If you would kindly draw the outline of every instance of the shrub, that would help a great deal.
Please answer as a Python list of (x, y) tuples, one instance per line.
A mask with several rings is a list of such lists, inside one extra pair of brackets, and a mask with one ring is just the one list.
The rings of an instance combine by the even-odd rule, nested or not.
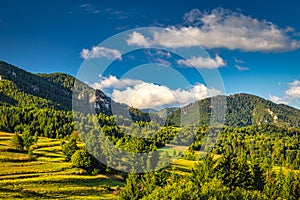
[(76, 151), (77, 150), (79, 149), (76, 143), (76, 139), (72, 138), (69, 142), (65, 143), (64, 142), (61, 146), (62, 148), (62, 152), (66, 155), (66, 159), (69, 161), (70, 161), (72, 156)]
[(71, 158), (72, 164), (74, 167), (78, 167), (84, 169), (88, 171), (91, 171), (92, 169), (92, 161), (91, 156), (87, 151), (86, 149), (81, 149), (83, 150), (78, 150), (73, 154)]

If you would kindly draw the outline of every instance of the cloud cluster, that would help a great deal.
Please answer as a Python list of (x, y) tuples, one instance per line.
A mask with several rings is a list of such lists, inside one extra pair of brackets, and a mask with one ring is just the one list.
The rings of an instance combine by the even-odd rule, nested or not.
[(187, 47), (197, 46), (201, 45), (207, 48), (226, 48), (232, 50), (238, 49), (243, 51), (252, 52), (277, 52), (294, 50), (300, 47), (300, 42), (289, 38), (288, 33), (292, 29), (287, 29), (281, 28), (271, 22), (264, 20), (259, 20), (250, 16), (247, 16), (241, 13), (234, 12), (220, 8), (204, 13), (194, 9), (189, 13), (185, 14), (184, 18), (191, 26), (171, 27), (166, 28), (162, 31), (153, 31), (151, 38), (145, 36), (138, 32), (133, 32), (127, 39), (127, 44), (148, 47), (155, 45), (172, 48)]
[(91, 85), (93, 88), (101, 90), (109, 88), (120, 89), (129, 87), (134, 86), (138, 84), (144, 83), (142, 82), (144, 81), (131, 79), (126, 78), (122, 79), (118, 79), (116, 76), (110, 75), (108, 77), (100, 76), (100, 81), (92, 84)]
[(180, 88), (176, 89), (171, 89), (165, 86), (152, 83), (148, 83), (140, 80), (126, 79), (119, 79), (113, 75), (108, 77), (102, 77), (100, 81), (97, 83), (92, 84), (93, 87), (99, 89), (106, 89), (108, 88), (113, 89), (111, 96), (113, 100), (120, 103), (124, 103), (133, 107), (142, 109), (145, 108), (151, 108), (160, 109), (167, 106), (183, 106), (196, 101), (204, 98), (221, 94), (221, 92), (217, 90), (212, 88), (208, 88), (204, 85), (199, 83), (194, 85), (190, 88), (185, 90)]
[(199, 19), (201, 18), (202, 14), (200, 10), (198, 9), (192, 9), (190, 12), (186, 13), (185, 14), (183, 18), (184, 18), (184, 20), (187, 24), (194, 25), (199, 25), (201, 23)]
[(238, 71), (246, 71), (250, 70), (250, 68), (245, 66), (241, 66), (241, 64), (244, 65), (245, 63), (246, 62), (242, 60), (237, 58), (234, 58), (234, 62), (236, 63), (235, 66)]
[(220, 56), (216, 55), (215, 58), (205, 57), (197, 57), (193, 56), (190, 58), (186, 60), (181, 59), (177, 61), (178, 64), (183, 65), (190, 67), (202, 68), (213, 69), (222, 67), (226, 65), (226, 62)]
[(300, 98), (300, 81), (298, 80), (296, 80), (290, 83), (289, 84), (289, 89), (285, 91), (286, 96), (292, 98), (292, 99), (296, 99)]
[(287, 99), (272, 95), (269, 95), (269, 99), (275, 103), (280, 104), (289, 104), (290, 103)]
[(126, 41), (128, 45), (135, 45), (139, 46), (148, 47), (151, 45), (150, 40), (150, 38), (147, 38), (143, 35), (142, 34), (135, 31), (133, 32), (129, 35), (129, 37)]
[(91, 50), (87, 49), (83, 49), (81, 52), (81, 57), (85, 59), (91, 59), (96, 58), (105, 57), (109, 59), (117, 59), (122, 60), (121, 54), (122, 55), (120, 51), (116, 49), (112, 49), (104, 47), (98, 46), (93, 46)]
[(271, 95), (269, 95), (270, 100), (276, 103), (292, 104), (296, 101), (300, 99), (300, 80), (295, 80), (295, 81), (288, 83), (288, 89), (285, 91), (285, 95), (282, 97), (275, 96)]
[(152, 49), (150, 50), (146, 49), (144, 51), (147, 57), (148, 62), (151, 63), (157, 63), (166, 66), (171, 66), (171, 64), (169, 60), (172, 57), (170, 52), (163, 51), (158, 49)]

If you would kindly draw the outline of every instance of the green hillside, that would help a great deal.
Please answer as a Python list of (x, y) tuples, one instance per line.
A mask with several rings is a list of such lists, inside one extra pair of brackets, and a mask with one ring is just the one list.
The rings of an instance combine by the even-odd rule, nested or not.
[[(72, 102), (71, 104), (72, 96), (72, 91), (75, 80), (75, 78), (69, 75), (61, 73), (45, 74), (35, 74), (27, 72), (17, 67), (4, 62), (0, 60), (0, 75), (2, 80), (0, 82), (0, 103), (6, 105), (11, 105), (25, 107), (54, 107), (55, 109), (70, 110), (72, 109)], [(77, 86), (81, 86), (84, 90), (90, 90), (91, 88), (85, 84), (80, 84), (81, 82), (77, 81)]]
[[(258, 124), (265, 124), (272, 123), (276, 124), (280, 126), (292, 126), (299, 127), (300, 123), (300, 112), (299, 110), (283, 104), (275, 104), (275, 103), (257, 96), (248, 94), (234, 94), (226, 97), (227, 103), (227, 109), (225, 121), (224, 125), (232, 127), (240, 127)], [(200, 115), (200, 124), (204, 125), (208, 125), (211, 113), (211, 98), (207, 98), (191, 104), (181, 109), (178, 109), (172, 113), (167, 117), (168, 124), (179, 125), (181, 122), (181, 115), (182, 111), (188, 107), (193, 107), (199, 109), (193, 109), (189, 108), (190, 114), (191, 116), (196, 115)]]

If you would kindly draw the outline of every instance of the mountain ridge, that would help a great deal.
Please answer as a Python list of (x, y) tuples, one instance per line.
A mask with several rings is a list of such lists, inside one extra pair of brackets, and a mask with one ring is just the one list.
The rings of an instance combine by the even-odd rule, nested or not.
[[(284, 104), (277, 104), (271, 101), (255, 95), (244, 93), (239, 93), (225, 96), (227, 103), (227, 108), (225, 120), (224, 125), (234, 127), (240, 127), (252, 125), (256, 124), (273, 123), (279, 125), (300, 126), (299, 118), (300, 120), (300, 110)], [(167, 120), (169, 124), (176, 125), (180, 124), (181, 110), (192, 106), (199, 107), (200, 119), (200, 124), (210, 124), (211, 99), (215, 97), (210, 97), (195, 102), (175, 111), (169, 115)], [(188, 109), (192, 112), (198, 112), (192, 109)]]
[[(0, 61), (0, 105), (5, 106), (21, 106), (52, 107), (56, 109), (67, 110), (72, 110), (72, 96), (86, 95), (82, 91), (88, 91), (87, 93), (94, 95), (96, 90), (72, 76), (65, 73), (56, 72), (49, 74), (38, 73), (34, 74), (2, 61)], [(252, 94), (240, 93), (226, 96), (227, 106), (225, 125), (229, 126), (238, 127), (246, 126), (255, 124), (272, 123), (280, 125), (300, 126), (300, 110), (284, 104), (277, 104), (271, 101)], [(149, 114), (156, 114), (157, 116), (166, 120), (167, 124), (174, 125), (180, 125), (180, 119), (182, 110), (188, 107), (196, 107), (200, 109), (189, 109), (192, 115), (196, 115), (200, 113), (200, 124), (209, 124), (209, 120), (211, 115), (211, 100), (215, 97), (210, 97), (192, 103), (182, 108), (165, 108), (156, 112), (153, 110), (149, 113), (142, 110), (136, 109), (129, 106), (113, 102), (113, 107), (120, 109), (122, 113), (129, 110), (131, 119), (137, 120), (141, 119), (149, 121)], [(90, 109), (103, 108), (107, 107), (105, 114), (111, 114), (112, 108), (112, 100), (101, 91), (99, 91), (100, 97), (93, 102), (95, 105)], [(86, 102), (91, 105), (88, 98)], [(81, 91), (77, 94), (73, 91)], [(102, 111), (98, 109), (98, 113)]]

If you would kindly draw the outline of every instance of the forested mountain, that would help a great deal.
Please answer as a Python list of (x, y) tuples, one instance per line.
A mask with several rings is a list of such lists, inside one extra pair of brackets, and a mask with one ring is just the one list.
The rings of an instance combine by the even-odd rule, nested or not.
[(71, 110), (71, 105), (72, 89), (75, 79), (74, 77), (64, 74), (60, 73), (48, 74), (35, 74), (27, 72), (19, 68), (4, 62), (0, 62), (0, 74), (1, 78), (0, 87), (0, 103), (2, 104), (18, 106), (27, 107), (27, 106), (34, 107), (48, 107), (52, 106), (57, 109), (67, 110)]
[[(123, 104), (120, 104), (113, 101), (101, 91), (95, 90), (79, 80), (69, 75), (61, 73), (43, 74), (34, 74), (4, 62), (0, 61), (0, 130), (10, 132), (20, 131), (29, 126), (32, 132), (41, 135), (52, 137), (63, 137), (70, 134), (74, 129), (74, 124), (71, 110), (72, 106), (77, 111), (81, 111), (84, 113), (102, 113), (107, 115), (116, 114), (124, 116), (121, 120), (131, 121), (125, 118), (130, 118), (134, 121), (150, 121), (149, 114)], [(72, 97), (74, 101), (72, 105)]]
[[(0, 130), (10, 132), (21, 132), (26, 129), (30, 130), (32, 134), (54, 138), (60, 138), (69, 135), (73, 132), (74, 128), (73, 116), (71, 111), (72, 107), (72, 91), (75, 78), (69, 75), (61, 73), (47, 74), (33, 74), (7, 63), (0, 61)], [(92, 90), (89, 86), (77, 80), (77, 87), (81, 87), (85, 90)]]
[(0, 75), (1, 79), (0, 84), (0, 105), (21, 107), (44, 108), (52, 108), (59, 110), (72, 111), (72, 92), (73, 94), (75, 110), (80, 110), (80, 108), (76, 106), (76, 103), (80, 105), (85, 110), (91, 113), (97, 112), (97, 113), (101, 112), (108, 115), (115, 113), (122, 115), (126, 112), (133, 118), (136, 120), (140, 118), (149, 118), (146, 113), (140, 111), (123, 104), (119, 104), (113, 101), (101, 91), (92, 89), (91, 87), (72, 76), (63, 73), (41, 74), (33, 74), (7, 63), (0, 61)]
[(70, 111), (72, 108), (72, 93), (74, 89), (74, 83), (76, 82), (75, 86), (75, 90), (78, 91), (93, 93), (95, 91), (90, 87), (74, 77), (67, 74), (62, 73), (42, 74), (34, 74), (4, 62), (0, 60), (0, 75), (1, 79), (0, 84), (0, 105), (9, 105), (21, 107), (30, 107), (47, 108), (52, 107), (59, 110), (63, 110)]
[[(151, 119), (155, 118), (159, 120), (164, 117), (169, 125), (180, 125), (181, 115), (184, 111), (193, 112), (188, 115), (192, 116), (200, 114), (200, 125), (206, 125), (210, 123), (210, 119), (212, 107), (211, 103), (212, 98), (204, 99), (186, 106), (181, 109), (177, 108), (166, 108), (157, 112), (153, 111), (149, 114), (123, 104), (119, 104), (114, 102), (101, 91), (95, 92), (92, 88), (69, 75), (61, 73), (43, 74), (35, 74), (27, 72), (19, 68), (4, 62), (0, 61), (0, 74), (1, 78), (0, 85), (0, 105), (37, 108), (52, 108), (58, 110), (72, 111), (72, 94), (75, 81), (75, 86), (81, 89), (75, 91), (84, 91), (79, 95), (87, 95), (83, 92), (96, 95), (96, 104), (90, 109), (96, 109), (97, 113), (102, 112), (106, 114), (116, 113), (135, 120), (149, 121), (151, 115)], [(291, 126), (300, 126), (300, 111), (294, 108), (281, 104), (277, 104), (254, 95), (246, 94), (236, 94), (225, 97), (227, 101), (227, 109), (225, 125), (232, 127), (240, 127), (258, 124), (273, 123), (282, 126), (286, 125)], [(91, 107), (91, 102), (87, 101), (89, 105)]]
[[(258, 124), (274, 123), (280, 126), (300, 126), (300, 110), (291, 107), (283, 104), (277, 104), (273, 102), (259, 97), (254, 95), (247, 94), (238, 94), (226, 96), (227, 104), (227, 109), (225, 121), (225, 126), (236, 127), (240, 127)], [(172, 125), (179, 125), (180, 123), (182, 110), (183, 111), (188, 108), (191, 112), (195, 112), (195, 115), (200, 113), (200, 124), (204, 125), (210, 123), (209, 119), (211, 114), (212, 106), (211, 104), (212, 98), (208, 98), (196, 102), (186, 106), (181, 109), (176, 110), (167, 117), (168, 123)], [(199, 108), (199, 112), (192, 107)]]

